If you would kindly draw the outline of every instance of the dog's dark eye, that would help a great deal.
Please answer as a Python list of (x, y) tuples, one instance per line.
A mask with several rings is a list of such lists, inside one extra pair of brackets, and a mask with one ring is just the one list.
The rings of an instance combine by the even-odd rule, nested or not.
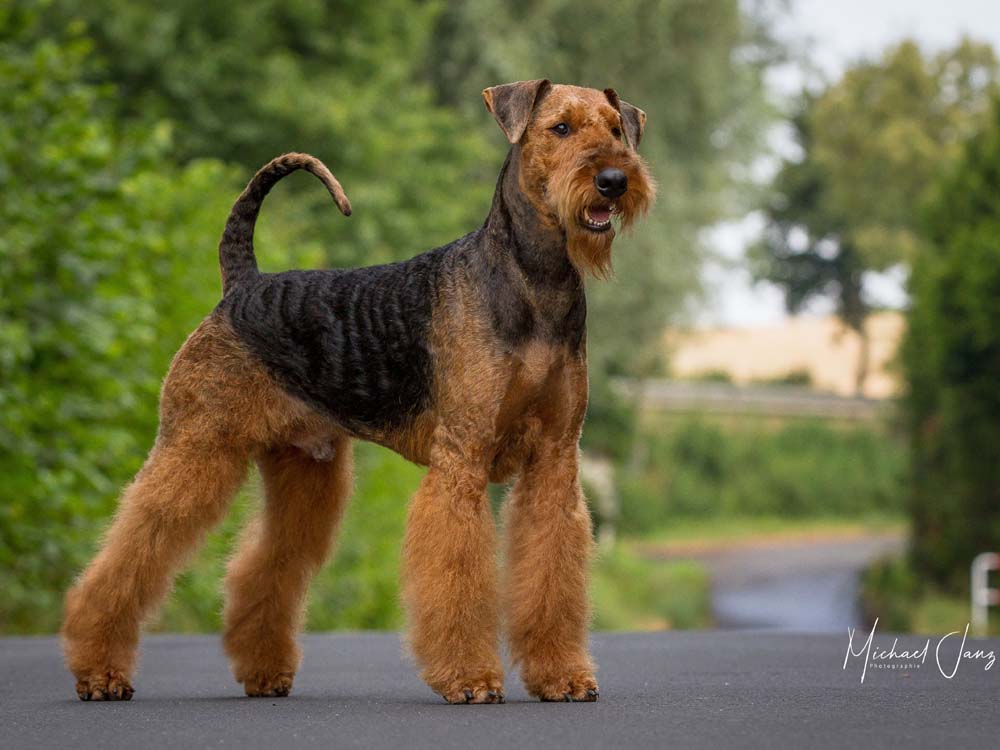
[(621, 129), (617, 127), (613, 127), (612, 129), (612, 133), (613, 135), (616, 139), (620, 139), (622, 137), (622, 133)]
[(559, 123), (550, 129), (559, 136), (564, 137), (568, 136), (570, 132), (570, 127), (565, 123)]

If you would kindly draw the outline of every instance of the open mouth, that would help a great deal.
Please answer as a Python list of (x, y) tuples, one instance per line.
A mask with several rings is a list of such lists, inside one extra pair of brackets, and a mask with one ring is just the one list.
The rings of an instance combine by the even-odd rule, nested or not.
[(583, 219), (583, 223), (586, 228), (595, 232), (603, 232), (609, 230), (612, 226), (611, 220), (616, 208), (614, 204), (599, 203), (592, 205), (585, 210)]

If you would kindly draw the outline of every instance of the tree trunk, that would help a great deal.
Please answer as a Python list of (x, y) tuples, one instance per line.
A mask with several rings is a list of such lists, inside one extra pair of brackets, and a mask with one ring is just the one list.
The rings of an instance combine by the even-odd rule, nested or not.
[(855, 329), (858, 334), (860, 346), (855, 375), (855, 395), (860, 397), (864, 395), (864, 388), (867, 378), (870, 366), (870, 337), (865, 324), (866, 320), (862, 320), (861, 324)]

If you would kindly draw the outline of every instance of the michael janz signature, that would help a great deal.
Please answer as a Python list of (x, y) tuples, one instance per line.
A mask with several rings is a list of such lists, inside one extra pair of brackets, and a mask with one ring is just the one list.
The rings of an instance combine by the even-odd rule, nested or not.
[[(848, 629), (849, 638), (843, 666), (846, 671), (849, 660), (864, 658), (860, 681), (864, 683), (869, 665), (874, 669), (907, 670), (920, 669), (926, 662), (931, 649), (932, 639), (928, 638), (921, 648), (898, 649), (898, 638), (894, 639), (891, 647), (887, 648), (882, 644), (874, 642), (878, 622), (877, 618), (870, 632), (861, 647), (855, 650), (856, 629)], [(984, 671), (990, 671), (996, 660), (995, 652), (991, 650), (965, 648), (969, 630), (968, 623), (964, 631), (954, 631), (943, 636), (938, 640), (933, 652), (937, 669), (946, 680), (954, 678), (963, 660), (983, 664)], [(953, 637), (962, 634), (961, 643)], [(957, 652), (953, 649), (958, 645)]]

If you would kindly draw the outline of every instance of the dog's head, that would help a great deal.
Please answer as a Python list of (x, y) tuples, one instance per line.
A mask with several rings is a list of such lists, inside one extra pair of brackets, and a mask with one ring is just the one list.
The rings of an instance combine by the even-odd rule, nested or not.
[(520, 149), (519, 187), (548, 224), (565, 232), (569, 257), (581, 273), (589, 272), (601, 278), (611, 274), (611, 247), (615, 234), (615, 221), (624, 229), (648, 210), (655, 197), (655, 184), (637, 151), (647, 118), (643, 111), (621, 99), (613, 89), (598, 90), (567, 85), (554, 85), (543, 79), (495, 86), (482, 91), (485, 103), (512, 145)]

